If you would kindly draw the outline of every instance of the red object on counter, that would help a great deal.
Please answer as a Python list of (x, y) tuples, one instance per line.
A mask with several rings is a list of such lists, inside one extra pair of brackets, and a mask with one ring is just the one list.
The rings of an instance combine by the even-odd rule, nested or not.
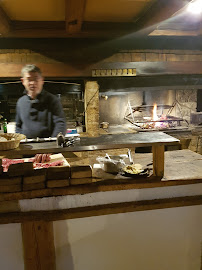
[(7, 172), (9, 167), (11, 164), (24, 163), (24, 160), (22, 159), (14, 160), (6, 158), (3, 158), (2, 160), (3, 172)]

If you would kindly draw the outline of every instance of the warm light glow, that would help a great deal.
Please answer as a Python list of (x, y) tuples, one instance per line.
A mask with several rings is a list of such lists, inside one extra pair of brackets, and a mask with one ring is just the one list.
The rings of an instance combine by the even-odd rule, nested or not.
[(157, 121), (158, 120), (157, 111), (157, 104), (154, 104), (153, 109), (153, 121)]
[(188, 5), (187, 10), (191, 13), (198, 15), (202, 13), (202, 0), (196, 0), (192, 2)]

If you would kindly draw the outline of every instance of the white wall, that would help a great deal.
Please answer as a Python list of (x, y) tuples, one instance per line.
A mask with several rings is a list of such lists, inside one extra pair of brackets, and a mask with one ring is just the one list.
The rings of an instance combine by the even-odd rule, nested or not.
[(70, 220), (68, 221), (59, 221), (54, 223), (57, 266), (57, 270), (124, 270), (201, 270), (202, 217), (202, 206), (193, 206), (191, 207), (186, 207), (158, 210), (147, 211), (96, 217)]
[(7, 224), (5, 225), (0, 225), (0, 270), (24, 270), (23, 253), (22, 243), (21, 232), (21, 224)]
[[(157, 210), (111, 215), (54, 222), (54, 227), (57, 270), (144, 270), (201, 270), (202, 221), (202, 206), (185, 207)], [(10, 224), (8, 225), (0, 225), (0, 270), (24, 270), (23, 261), (23, 255), (20, 224)]]

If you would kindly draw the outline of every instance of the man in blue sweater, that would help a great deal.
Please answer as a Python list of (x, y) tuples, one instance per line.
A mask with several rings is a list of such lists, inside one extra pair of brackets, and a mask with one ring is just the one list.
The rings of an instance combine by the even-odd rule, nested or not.
[(62, 132), (65, 136), (66, 130), (66, 123), (64, 114), (62, 106), (59, 99), (54, 95), (50, 93), (43, 89), (44, 81), (41, 71), (37, 66), (33, 65), (27, 65), (22, 68), (21, 74), (22, 76), (21, 80), (26, 90), (26, 94), (20, 98), (17, 102), (16, 111), (16, 132), (19, 133), (25, 134), (27, 138), (35, 138), (56, 137), (59, 132)]

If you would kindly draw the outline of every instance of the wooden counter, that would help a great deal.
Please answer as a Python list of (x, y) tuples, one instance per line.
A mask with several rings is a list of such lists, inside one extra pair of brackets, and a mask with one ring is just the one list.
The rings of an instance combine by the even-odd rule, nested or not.
[[(21, 144), (17, 149), (11, 150), (7, 153), (12, 156), (19, 155), (29, 155), (33, 156), (38, 153), (56, 153), (73, 152), (90, 151), (108, 149), (131, 148), (152, 146), (153, 158), (153, 172), (155, 176), (163, 177), (164, 173), (164, 151), (165, 145), (169, 145), (178, 144), (179, 140), (162, 132), (150, 132), (149, 133), (141, 132), (133, 134), (112, 134), (102, 135), (98, 137), (82, 137), (71, 146), (62, 148), (58, 146), (56, 142), (32, 143), (27, 143)], [(0, 155), (6, 155), (6, 151), (0, 151)]]
[[(22, 233), (22, 239), (24, 250), (24, 264), (26, 270), (39, 270), (39, 264), (42, 270), (56, 270), (53, 225), (53, 221), (78, 218), (141, 211), (196, 205), (202, 204), (202, 156), (186, 149), (177, 151), (165, 152), (165, 174), (161, 181), (157, 178), (125, 179), (113, 175), (105, 174), (101, 176), (94, 174), (93, 183), (84, 185), (72, 186), (64, 188), (46, 188), (39, 190), (26, 191), (13, 193), (0, 193), (0, 224), (15, 223), (21, 223)], [(135, 154), (135, 161), (137, 160), (141, 163), (146, 163), (152, 159), (152, 154)]]
[(24, 249), (24, 257), (25, 269), (30, 270), (38, 270), (39, 265), (45, 270), (55, 270), (55, 252), (53, 230), (53, 221), (94, 216), (158, 209), (194, 205), (198, 205), (202, 203), (202, 156), (191, 151), (187, 150), (182, 150), (169, 152), (165, 152), (165, 171), (164, 168), (164, 146), (168, 144), (174, 144), (179, 142), (174, 138), (161, 132), (151, 132), (144, 135), (138, 134), (118, 134), (119, 136), (98, 137), (105, 139), (96, 144), (97, 138), (89, 138), (90, 141), (81, 139), (80, 144), (67, 148), (60, 148), (56, 146), (47, 145), (43, 148), (44, 144), (28, 144), (20, 145), (19, 149), (11, 151), (13, 154), (17, 153), (34, 155), (36, 153), (80, 151), (83, 149), (87, 151), (102, 149), (120, 148), (124, 147), (133, 148), (137, 146), (152, 146), (153, 150), (153, 154), (135, 154), (135, 158), (134, 162), (145, 164), (149, 163), (153, 160), (153, 168), (154, 176), (146, 178), (125, 178), (96, 171), (93, 172), (93, 182), (89, 184), (65, 187), (61, 188), (45, 188), (37, 190), (16, 192), (14, 193), (0, 193), (0, 224), (15, 223), (22, 223), (22, 237)]

